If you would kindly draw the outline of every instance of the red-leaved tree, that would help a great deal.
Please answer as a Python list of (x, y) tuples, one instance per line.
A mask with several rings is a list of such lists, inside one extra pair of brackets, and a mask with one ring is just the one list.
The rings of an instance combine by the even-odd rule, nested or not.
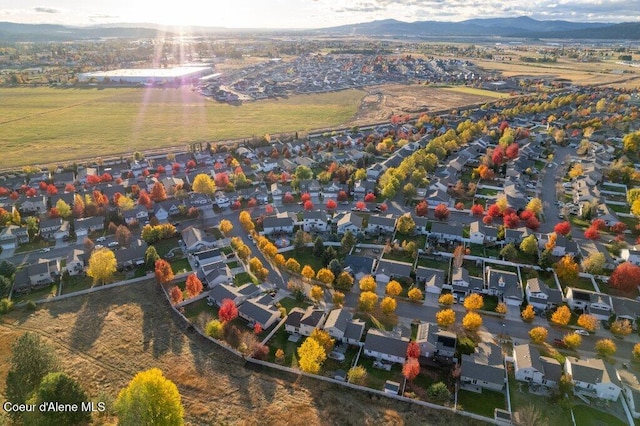
[(472, 214), (478, 216), (483, 214), (484, 212), (484, 207), (480, 204), (474, 204), (471, 208), (471, 210)]
[(621, 290), (627, 293), (635, 293), (640, 285), (640, 266), (638, 266), (628, 262), (623, 262), (615, 268), (609, 279), (609, 284), (613, 287)]
[(428, 206), (427, 202), (424, 200), (417, 204), (415, 208), (416, 214), (418, 216), (422, 217), (427, 216), (428, 212)]
[(493, 204), (488, 207), (487, 212), (488, 215), (494, 218), (497, 217), (501, 216), (501, 213), (499, 205)]
[(596, 240), (600, 238), (600, 234), (598, 229), (593, 225), (591, 225), (584, 233), (585, 238), (593, 240)]
[(235, 319), (238, 315), (238, 310), (233, 300), (229, 299), (224, 299), (218, 313), (218, 316), (221, 321), (226, 323)]
[(386, 212), (388, 208), (387, 204), (385, 203), (383, 203), (378, 206), (381, 212)]
[(506, 155), (509, 159), (513, 159), (517, 157), (519, 152), (519, 147), (517, 143), (511, 143), (506, 149)]
[(177, 304), (183, 301), (183, 296), (182, 292), (179, 287), (175, 286), (171, 289), (170, 295), (171, 299), (171, 300), (173, 304)]
[(337, 206), (337, 204), (335, 200), (331, 199), (326, 202), (326, 209), (331, 210), (335, 209)]
[(485, 225), (491, 225), (493, 221), (493, 220), (492, 216), (488, 215), (485, 215), (482, 220)]
[(568, 235), (571, 231), (571, 227), (569, 222), (568, 221), (564, 221), (559, 223), (554, 226), (554, 233), (555, 231), (557, 235), (558, 234), (565, 236)]
[(364, 201), (367, 202), (374, 202), (376, 200), (376, 196), (372, 193), (369, 193), (365, 196)]
[(155, 273), (156, 279), (160, 284), (164, 284), (169, 282), (173, 280), (174, 276), (171, 266), (166, 260), (160, 259), (155, 262)]
[(308, 200), (304, 202), (304, 209), (308, 211), (313, 210), (314, 206), (314, 205), (311, 200)]
[(294, 201), (294, 197), (293, 196), (290, 192), (286, 192), (283, 196), (282, 201), (284, 203), (291, 203)]
[(420, 366), (418, 360), (415, 358), (408, 358), (403, 367), (402, 373), (409, 382), (413, 381), (418, 375), (420, 371)]
[(274, 210), (273, 206), (270, 204), (269, 204), (265, 206), (265, 213), (268, 214), (272, 214)]
[(618, 222), (609, 228), (613, 233), (620, 234), (624, 232), (627, 228), (626, 224), (623, 222)]
[(185, 285), (187, 294), (190, 298), (198, 295), (203, 291), (203, 285), (201, 281), (194, 272), (187, 277)]
[(534, 231), (537, 231), (540, 225), (540, 221), (536, 218), (538, 217), (531, 215), (526, 221), (526, 227)]
[(303, 202), (303, 203), (310, 200), (311, 198), (310, 194), (308, 193), (303, 193), (300, 198), (301, 202)]
[(605, 229), (606, 225), (605, 221), (602, 219), (595, 219), (594, 221), (593, 219), (591, 226), (592, 226), (599, 231)]
[(520, 219), (516, 213), (511, 213), (509, 214), (504, 216), (503, 221), (504, 219), (504, 226), (507, 228), (514, 228), (518, 227)]
[(343, 202), (348, 200), (348, 196), (346, 192), (344, 191), (340, 191), (337, 196), (338, 201)]
[(417, 342), (413, 341), (411, 341), (408, 345), (406, 355), (407, 353), (407, 358), (419, 358), (421, 352), (420, 347)]
[(435, 217), (440, 220), (446, 220), (449, 216), (450, 212), (446, 205), (442, 203), (440, 203), (435, 207), (434, 212)]

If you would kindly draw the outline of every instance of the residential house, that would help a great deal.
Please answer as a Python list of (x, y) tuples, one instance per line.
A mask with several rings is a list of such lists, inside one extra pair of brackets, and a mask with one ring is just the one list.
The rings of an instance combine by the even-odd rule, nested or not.
[[(560, 257), (567, 255), (575, 256), (578, 252), (578, 247), (576, 242), (565, 237), (561, 235), (557, 235), (556, 242), (554, 247), (552, 251), (552, 255)], [(544, 249), (548, 241), (550, 234), (541, 234), (538, 241), (538, 245), (541, 250)]]
[(347, 213), (337, 219), (337, 234), (342, 235), (348, 231), (351, 231), (355, 235), (363, 231), (363, 218), (356, 214), (351, 212), (347, 212)]
[(185, 202), (187, 209), (192, 208), (196, 208), (200, 213), (204, 217), (210, 217), (213, 213), (213, 202), (212, 198), (205, 194), (196, 193), (192, 192), (189, 197)]
[(281, 233), (292, 234), (294, 227), (294, 222), (292, 218), (285, 212), (276, 215), (268, 216), (264, 218), (263, 225), (264, 235), (269, 235)]
[(47, 206), (46, 199), (44, 195), (38, 195), (31, 197), (27, 197), (23, 195), (18, 198), (15, 203), (18, 207), (19, 212), (24, 215), (35, 214), (39, 214), (43, 213), (47, 211)]
[(471, 243), (476, 244), (494, 243), (497, 241), (498, 229), (494, 227), (490, 227), (479, 221), (475, 221), (470, 224), (470, 232), (469, 239)]
[(299, 193), (302, 194), (307, 193), (313, 198), (318, 197), (322, 188), (320, 184), (317, 180), (304, 180), (299, 183)]
[(365, 355), (376, 359), (380, 361), (385, 361), (402, 364), (406, 361), (406, 353), (409, 341), (409, 338), (403, 337), (397, 333), (384, 331), (373, 328), (369, 328), (365, 338), (364, 351)]
[(169, 215), (170, 217), (169, 211), (168, 211), (163, 203), (155, 203), (153, 206), (153, 215), (159, 223), (164, 224), (168, 223)]
[(460, 301), (463, 301), (465, 296), (471, 293), (481, 293), (485, 291), (484, 286), (484, 278), (470, 276), (468, 270), (463, 267), (458, 268), (454, 268), (451, 275), (451, 286), (443, 286), (451, 289), (454, 294), (458, 296)]
[(636, 419), (640, 419), (640, 382), (637, 374), (629, 370), (619, 370), (618, 373), (621, 379), (623, 386), (623, 395), (627, 403), (627, 405), (632, 416)]
[(432, 222), (432, 226), (429, 235), (430, 238), (434, 238), (441, 242), (451, 242), (455, 241), (460, 242), (464, 240), (463, 233), (463, 227), (442, 222)]
[(559, 306), (562, 302), (562, 292), (556, 288), (551, 288), (539, 278), (532, 278), (527, 280), (525, 291), (526, 297), (529, 304), (538, 309), (544, 310)]
[(4, 250), (9, 250), (17, 248), (19, 244), (29, 243), (29, 237), (27, 228), (19, 226), (13, 225), (7, 225), (0, 233), (0, 247)]
[(375, 189), (375, 181), (371, 181), (367, 180), (368, 181), (356, 181), (354, 184), (352, 192), (353, 192), (353, 195), (358, 197), (358, 199), (364, 200), (364, 197), (369, 193), (374, 193)]
[(237, 307), (239, 305), (250, 297), (255, 296), (260, 291), (259, 288), (252, 283), (248, 283), (240, 287), (230, 284), (222, 284), (214, 286), (209, 291), (208, 300), (221, 308), (224, 299), (231, 299)]
[(620, 258), (632, 264), (640, 266), (640, 246), (633, 246), (629, 248), (625, 248), (620, 251)]
[(227, 265), (222, 261), (217, 262), (214, 262), (201, 266), (198, 272), (198, 275), (204, 285), (206, 283), (206, 288), (212, 288), (221, 284), (233, 284), (233, 276)]
[(383, 284), (386, 284), (393, 279), (405, 279), (409, 277), (413, 269), (413, 265), (409, 263), (385, 259), (381, 259), (378, 263), (375, 274), (376, 281)]
[(299, 334), (305, 336), (310, 336), (314, 329), (321, 327), (324, 322), (326, 316), (324, 310), (309, 306), (306, 310), (296, 307), (291, 310), (285, 322), (285, 329), (288, 333), (295, 334)]
[(631, 299), (623, 297), (611, 296), (610, 298), (613, 304), (612, 307), (613, 311), (616, 315), (616, 319), (629, 320), (635, 327), (637, 319), (640, 318), (640, 301), (635, 299)]
[(613, 303), (610, 295), (570, 287), (566, 287), (566, 299), (568, 304), (572, 310), (581, 310), (594, 316), (600, 320), (608, 320), (613, 313)]
[(574, 386), (573, 389), (574, 394), (580, 394), (586, 396), (613, 401), (617, 400), (622, 390), (622, 382), (614, 366), (601, 359), (590, 358), (584, 359), (579, 359), (572, 357), (566, 357), (564, 366), (566, 374), (571, 375)]
[(124, 247), (114, 252), (116, 258), (118, 269), (131, 268), (141, 266), (145, 264), (145, 256), (147, 245), (143, 240), (137, 239), (131, 243), (128, 247)]
[(510, 306), (521, 306), (523, 299), (523, 292), (517, 273), (499, 270), (488, 267), (486, 268), (487, 274), (487, 293), (501, 297), (506, 304)]
[(391, 234), (395, 231), (396, 219), (393, 215), (390, 214), (385, 216), (379, 215), (373, 215), (369, 216), (368, 225), (366, 229), (367, 233), (378, 234), (382, 233), (387, 234)]
[(181, 235), (186, 251), (192, 253), (202, 251), (207, 248), (215, 247), (216, 240), (214, 236), (207, 236), (202, 229), (190, 226), (181, 231)]
[(251, 324), (260, 324), (263, 330), (267, 329), (277, 321), (280, 317), (280, 311), (276, 308), (274, 306), (265, 304), (263, 299), (259, 298), (253, 298), (246, 301), (239, 305), (238, 310), (238, 315), (242, 318), (246, 320)]
[(344, 262), (344, 270), (350, 273), (354, 277), (356, 282), (366, 275), (372, 275), (373, 269), (374, 259), (369, 257), (357, 256), (351, 255), (347, 255)]
[(139, 224), (144, 225), (149, 219), (148, 211), (145, 207), (138, 205), (133, 208), (133, 209), (125, 211), (122, 214), (124, 220), (127, 225), (132, 225)]
[(64, 221), (60, 218), (52, 218), (48, 219), (42, 219), (39, 224), (39, 233), (42, 238), (46, 240), (61, 239), (66, 235), (68, 238), (69, 232), (69, 223), (66, 221)]
[(516, 380), (527, 382), (527, 383), (541, 385), (550, 388), (555, 388), (558, 386), (562, 372), (562, 366), (558, 361), (552, 358), (541, 356), (539, 350), (535, 347), (529, 344), (518, 345), (513, 347), (514, 371)]
[(429, 224), (429, 220), (425, 217), (419, 216), (412, 214), (411, 216), (414, 221), (415, 225), (415, 229), (414, 233), (417, 235), (426, 235), (429, 233), (428, 228)]
[(357, 319), (353, 320), (353, 315), (345, 309), (339, 308), (331, 311), (327, 317), (323, 327), (336, 342), (342, 342), (354, 345), (360, 345), (363, 332), (365, 328), (365, 323), (361, 320)]
[(49, 259), (39, 258), (37, 263), (29, 265), (25, 268), (19, 270), (15, 273), (14, 280), (13, 292), (17, 294), (27, 293), (34, 289), (42, 288), (54, 282), (61, 274), (60, 261), (57, 259)]
[[(504, 244), (510, 244), (519, 245), (522, 241), (525, 238), (531, 234), (531, 231), (525, 227), (521, 227), (523, 228), (505, 229), (505, 233)], [(540, 239), (537, 240), (540, 241)]]
[(416, 341), (420, 347), (421, 356), (428, 358), (436, 358), (440, 360), (452, 360), (455, 355), (457, 340), (456, 334), (445, 330), (440, 330), (437, 324), (429, 323), (420, 323), (417, 328)]
[(445, 272), (443, 270), (423, 267), (419, 265), (416, 269), (416, 282), (424, 284), (426, 293), (439, 295), (441, 292), (444, 285)]
[(327, 214), (323, 211), (319, 210), (313, 211), (304, 211), (302, 216), (303, 218), (303, 230), (306, 232), (327, 232), (329, 229), (327, 218)]
[(386, 166), (381, 163), (376, 163), (366, 169), (367, 176), (367, 180), (374, 182), (375, 182), (386, 169)]
[(193, 259), (196, 267), (202, 267), (213, 263), (222, 262), (225, 258), (223, 254), (219, 249), (214, 247), (215, 248), (210, 248), (193, 254)]
[(74, 219), (74, 227), (77, 240), (81, 242), (85, 238), (92, 232), (100, 231), (104, 230), (104, 217), (100, 216), (94, 216), (92, 217), (82, 218), (78, 219)]
[(71, 171), (69, 172), (54, 173), (52, 176), (52, 179), (55, 186), (59, 188), (63, 188), (69, 184), (74, 185), (76, 180), (74, 172)]
[(480, 392), (484, 389), (500, 391), (504, 388), (506, 379), (506, 373), (503, 360), (501, 347), (492, 343), (482, 342), (478, 344), (474, 354), (469, 355), (463, 354), (462, 356), (460, 380), (463, 388)]
[(73, 249), (67, 256), (66, 260), (66, 264), (65, 268), (70, 276), (74, 276), (83, 273), (88, 260), (84, 250), (77, 249)]

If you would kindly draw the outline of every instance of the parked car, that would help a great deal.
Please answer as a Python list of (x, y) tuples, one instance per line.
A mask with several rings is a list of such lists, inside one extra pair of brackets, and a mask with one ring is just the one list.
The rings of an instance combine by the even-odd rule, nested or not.
[(41, 251), (41, 253), (46, 253), (50, 251), (50, 248), (48, 247), (44, 248)]
[(99, 242), (104, 242), (106, 239), (107, 238), (103, 236), (101, 237), (96, 238), (96, 240), (94, 241)]
[(115, 247), (119, 246), (119, 243), (117, 241), (113, 241), (108, 243), (108, 247)]
[(335, 351), (333, 351), (328, 354), (328, 356), (329, 358), (341, 362), (345, 360), (345, 355), (342, 353)]
[(567, 346), (563, 340), (561, 339), (556, 338), (553, 342), (554, 345), (560, 348), (567, 348)]
[(583, 329), (579, 329), (575, 330), (575, 333), (584, 336), (588, 336), (589, 334), (589, 332)]

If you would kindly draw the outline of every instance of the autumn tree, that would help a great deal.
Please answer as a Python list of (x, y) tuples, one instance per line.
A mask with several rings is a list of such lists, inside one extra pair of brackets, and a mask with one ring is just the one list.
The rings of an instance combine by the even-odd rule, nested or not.
[(250, 213), (246, 211), (242, 211), (239, 215), (239, 220), (244, 229), (249, 233), (251, 233), (255, 228), (255, 226), (251, 218)]
[(441, 203), (435, 207), (434, 212), (436, 219), (440, 220), (444, 220), (448, 219), (450, 213), (449, 210), (445, 204)]
[(407, 294), (410, 300), (415, 303), (420, 302), (423, 298), (423, 294), (421, 290), (416, 287), (410, 289)]
[(170, 264), (166, 260), (160, 259), (155, 262), (155, 275), (156, 279), (159, 284), (165, 284), (172, 281), (174, 278), (174, 274)]
[(626, 319), (620, 319), (613, 322), (610, 329), (611, 333), (617, 336), (626, 336), (632, 333), (633, 329), (630, 321)]
[(535, 317), (535, 312), (532, 305), (527, 305), (523, 311), (521, 312), (521, 316), (524, 321), (527, 322), (532, 322)]
[(375, 292), (377, 287), (375, 279), (370, 275), (365, 275), (360, 279), (359, 283), (359, 287), (361, 291), (366, 292)]
[(187, 277), (185, 285), (188, 297), (193, 297), (199, 295), (203, 289), (203, 285), (201, 281), (194, 272)]
[(330, 285), (335, 279), (335, 277), (333, 273), (330, 269), (326, 268), (322, 268), (317, 272), (316, 277), (316, 279), (322, 282), (327, 285)]
[(640, 361), (640, 343), (636, 343), (633, 348), (632, 351), (633, 360), (637, 362)]
[(86, 272), (89, 277), (93, 278), (93, 283), (94, 285), (107, 283), (116, 271), (117, 262), (114, 252), (106, 248), (101, 248), (92, 252), (89, 261), (89, 265)]
[(337, 306), (342, 306), (344, 303), (345, 297), (344, 293), (343, 293), (339, 291), (334, 291), (332, 297), (332, 303)]
[(500, 302), (496, 305), (495, 312), (499, 314), (503, 314), (503, 315), (507, 313), (508, 309), (507, 305), (503, 302)]
[(462, 324), (463, 328), (466, 330), (474, 331), (478, 329), (482, 326), (482, 319), (480, 315), (474, 312), (470, 311), (463, 317)]
[(287, 269), (295, 273), (299, 273), (301, 267), (299, 263), (294, 257), (287, 259), (285, 266)]
[(345, 253), (349, 253), (356, 243), (356, 239), (352, 232), (350, 231), (346, 231), (341, 241), (341, 247), (343, 252)]
[(383, 314), (388, 315), (392, 314), (396, 310), (397, 306), (397, 304), (396, 300), (392, 297), (386, 296), (380, 303), (380, 307)]
[(530, 255), (534, 255), (537, 253), (538, 247), (537, 239), (536, 239), (535, 235), (532, 234), (523, 239), (520, 245), (520, 249), (525, 253)]
[(445, 328), (449, 327), (455, 323), (456, 317), (455, 311), (451, 309), (444, 309), (436, 313), (436, 320), (438, 325)]
[(343, 272), (339, 274), (337, 279), (336, 281), (335, 288), (340, 290), (349, 291), (352, 287), (354, 282), (353, 278), (348, 272), (344, 271)]
[(316, 340), (308, 337), (297, 350), (298, 358), (298, 363), (302, 371), (312, 374), (318, 374), (322, 364), (326, 358), (326, 352), (320, 343)]
[(582, 336), (576, 333), (569, 333), (564, 336), (562, 340), (566, 346), (570, 349), (576, 349), (580, 346), (582, 342)]
[(484, 214), (484, 207), (480, 204), (474, 204), (471, 208), (471, 213), (476, 216), (479, 216)]
[(610, 339), (599, 339), (595, 344), (595, 349), (597, 354), (601, 357), (606, 358), (614, 355), (617, 350), (615, 343)]
[(402, 291), (402, 287), (400, 283), (394, 280), (391, 280), (387, 285), (385, 289), (385, 294), (395, 297), (399, 295)]
[(409, 213), (403, 215), (398, 219), (397, 224), (397, 231), (403, 234), (413, 234), (416, 226), (414, 220)]
[(132, 234), (128, 227), (124, 225), (119, 225), (116, 230), (115, 235), (115, 240), (122, 246), (128, 246), (131, 240), (132, 236)]
[(153, 185), (150, 196), (155, 202), (159, 202), (163, 201), (167, 199), (167, 196), (166, 191), (164, 186), (161, 182), (157, 181)]
[(535, 197), (530, 200), (526, 207), (526, 210), (532, 212), (535, 216), (539, 217), (543, 210), (543, 206), (542, 202), (539, 198)]
[(548, 334), (548, 332), (546, 328), (539, 326), (540, 327), (535, 327), (530, 330), (529, 332), (529, 336), (532, 342), (538, 344), (540, 344), (546, 341)]
[(571, 227), (569, 222), (568, 221), (564, 221), (559, 223), (554, 226), (554, 232), (560, 235), (566, 236), (567, 235), (571, 232)]
[(419, 358), (421, 353), (421, 351), (420, 347), (418, 343), (414, 341), (410, 341), (407, 347), (407, 351), (406, 352), (407, 358)]
[(349, 383), (352, 383), (358, 385), (363, 385), (366, 383), (367, 375), (367, 369), (362, 366), (358, 365), (358, 366), (351, 367), (347, 373), (347, 378)]
[(474, 311), (482, 309), (484, 304), (483, 297), (477, 293), (473, 293), (465, 298), (464, 302), (464, 306), (467, 311)]
[(302, 270), (301, 274), (306, 278), (309, 280), (310, 280), (315, 277), (315, 272), (311, 266), (307, 265), (305, 265)]
[(630, 294), (634, 293), (640, 284), (640, 267), (629, 262), (623, 262), (616, 267), (610, 276), (609, 283), (611, 287), (618, 289), (626, 293)]
[(219, 229), (224, 235), (224, 236), (228, 237), (233, 228), (233, 227), (232, 223), (228, 220), (224, 219), (220, 221), (219, 225)]
[(440, 304), (449, 306), (454, 304), (454, 298), (452, 293), (444, 293), (439, 297), (438, 302)]
[(214, 194), (216, 190), (216, 186), (214, 180), (207, 174), (202, 173), (195, 176), (192, 186), (192, 190), (197, 193), (205, 194), (210, 196)]
[(173, 382), (163, 376), (161, 370), (154, 368), (146, 371), (140, 372), (133, 378), (127, 387), (121, 390), (115, 403), (115, 410), (118, 415), (118, 424), (126, 426), (151, 425), (182, 425), (184, 413), (180, 395), (176, 386)]
[(415, 208), (416, 214), (418, 216), (423, 217), (427, 216), (428, 212), (428, 206), (427, 202), (423, 200), (417, 204)]
[(514, 261), (518, 256), (518, 254), (517, 250), (513, 244), (514, 243), (509, 243), (502, 248), (499, 253), (502, 258), (508, 261)]
[(570, 281), (574, 280), (578, 277), (578, 273), (579, 269), (577, 264), (570, 255), (566, 255), (557, 262), (554, 266), (555, 271), (559, 279), (563, 281)]
[(598, 322), (597, 318), (592, 315), (583, 313), (578, 317), (577, 321), (577, 325), (581, 327), (590, 332), (594, 332), (598, 327)]
[(179, 287), (175, 286), (171, 289), (170, 293), (170, 297), (172, 302), (172, 304), (177, 304), (182, 302), (183, 300), (183, 294)]
[(568, 174), (570, 178), (574, 179), (578, 177), (583, 175), (583, 168), (581, 164), (582, 163), (574, 163), (570, 170)]
[(360, 296), (358, 302), (358, 307), (361, 311), (366, 312), (371, 312), (378, 300), (377, 296), (374, 292), (368, 291), (363, 291)]
[(403, 366), (402, 372), (404, 376), (407, 380), (411, 382), (417, 377), (420, 372), (420, 364), (416, 358), (408, 358)]
[(551, 317), (551, 322), (557, 325), (566, 326), (569, 322), (571, 318), (571, 312), (568, 306), (565, 305), (558, 307)]
[(217, 319), (213, 319), (207, 323), (205, 327), (205, 334), (210, 337), (217, 339), (222, 338), (224, 333), (224, 323)]
[(316, 303), (319, 303), (324, 297), (324, 291), (322, 287), (317, 285), (316, 285), (311, 288), (310, 294), (310, 298)]

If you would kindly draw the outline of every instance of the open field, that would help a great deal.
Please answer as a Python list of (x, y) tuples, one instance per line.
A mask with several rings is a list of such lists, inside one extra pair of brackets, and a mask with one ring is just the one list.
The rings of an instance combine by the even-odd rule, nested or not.
[(188, 88), (170, 89), (106, 89), (2, 88), (0, 92), (0, 148), (3, 154), (0, 160), (0, 167), (49, 163), (138, 151), (166, 146), (174, 146), (199, 141), (212, 141), (256, 136), (260, 137), (267, 133), (302, 132), (313, 129), (337, 126), (350, 121), (357, 111), (364, 91), (355, 90), (309, 95), (296, 95), (284, 100), (268, 100), (236, 106), (218, 103), (192, 92)]
[[(376, 397), (318, 381), (245, 366), (243, 362), (176, 322), (175, 317), (153, 282), (149, 282), (109, 290), (44, 305), (32, 314), (19, 310), (0, 319), (0, 357), (8, 358), (10, 344), (24, 331), (36, 332), (54, 347), (64, 370), (78, 380), (91, 397), (95, 398), (101, 391), (114, 397), (138, 371), (158, 366), (177, 385), (185, 408), (186, 424), (301, 425), (346, 425), (419, 424), (450, 425), (479, 423), (443, 412), (433, 412), (420, 407)], [(0, 394), (4, 387), (8, 363), (0, 363)]]

